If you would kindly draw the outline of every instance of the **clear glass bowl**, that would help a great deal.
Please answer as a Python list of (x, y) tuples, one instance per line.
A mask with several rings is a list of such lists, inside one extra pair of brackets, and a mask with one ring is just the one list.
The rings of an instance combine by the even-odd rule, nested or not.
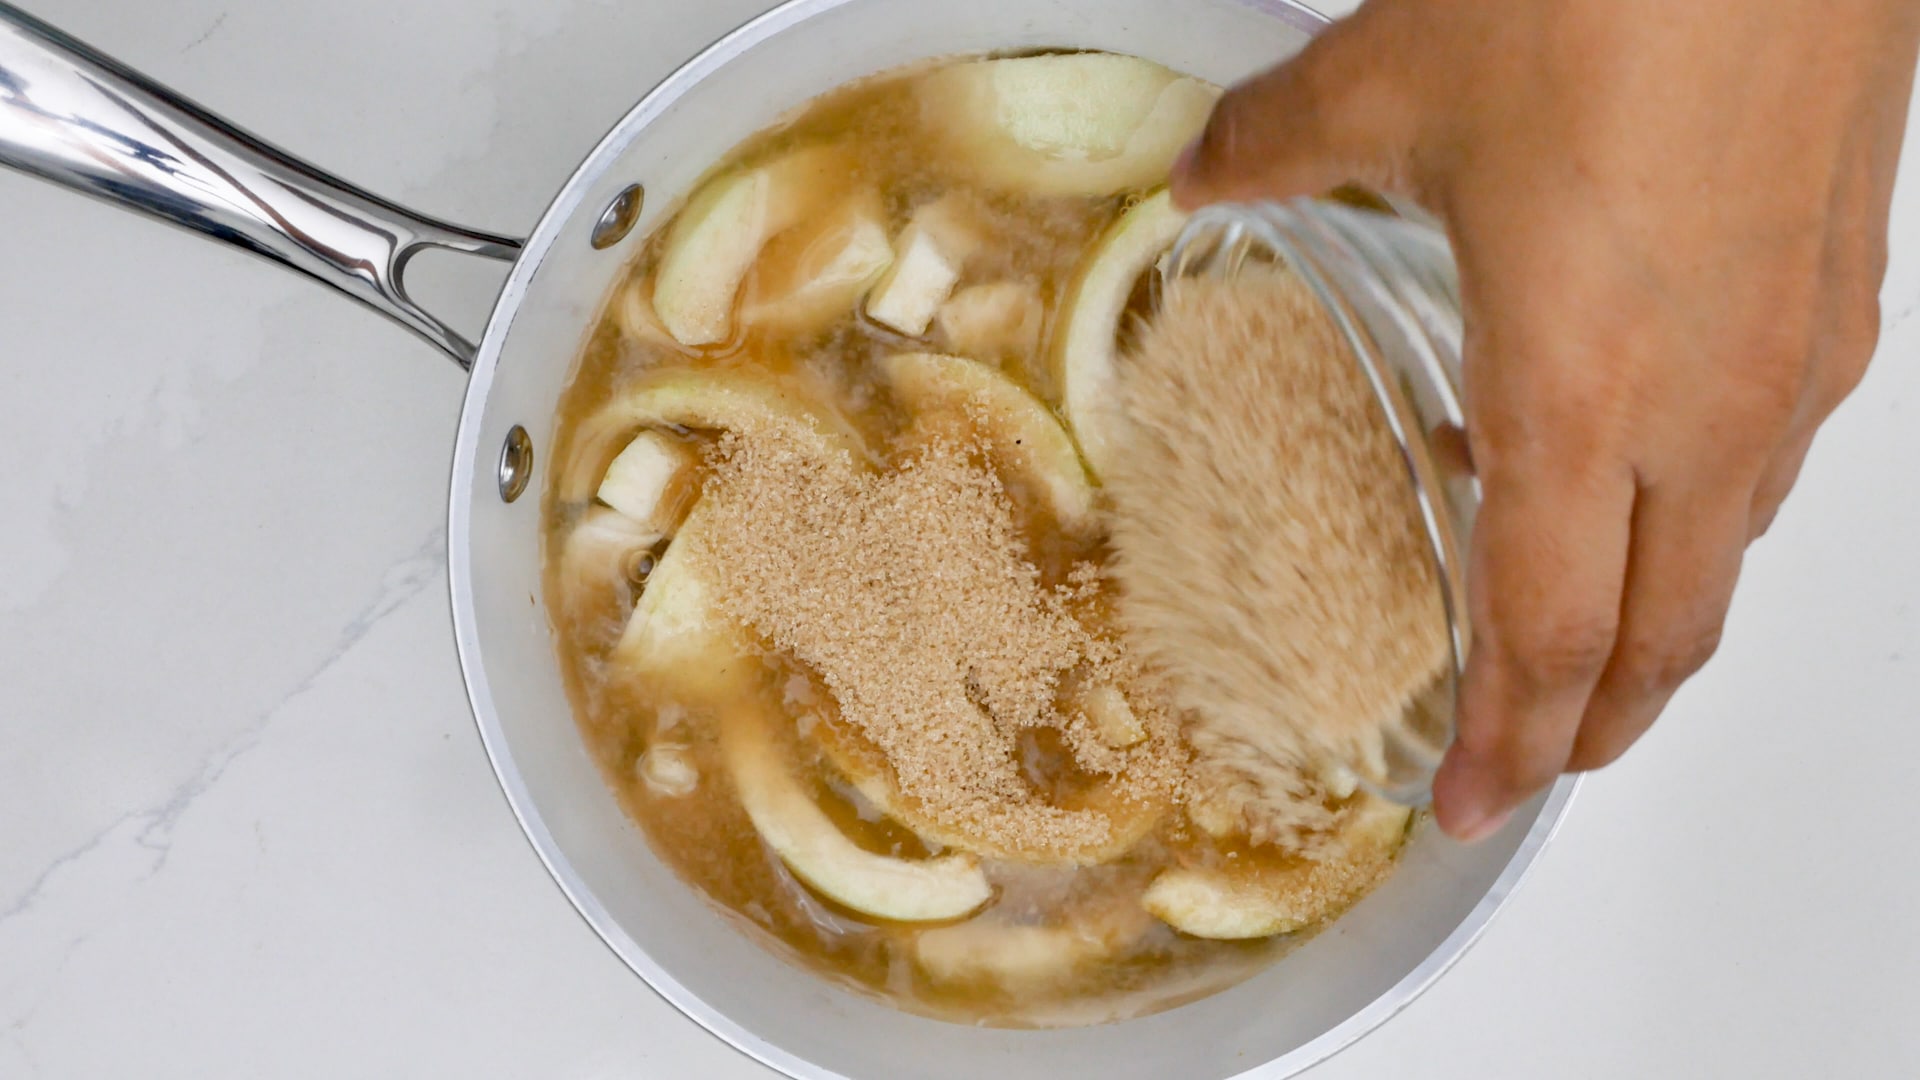
[(1441, 685), (1386, 731), (1384, 769), (1350, 762), (1361, 785), (1401, 804), (1420, 805), (1430, 800), (1433, 776), (1453, 736), (1458, 686), (1470, 638), (1466, 610), (1464, 539), (1471, 535), (1480, 489), (1458, 447), (1464, 424), (1461, 366), (1462, 321), (1457, 269), (1445, 234), (1418, 209), (1379, 202), (1389, 213), (1329, 200), (1298, 200), (1286, 203), (1221, 204), (1196, 211), (1177, 240), (1164, 270), (1168, 277), (1231, 276), (1250, 263), (1280, 264), (1296, 272), (1329, 312), (1366, 375), (1400, 450), (1432, 548), (1451, 632), (1452, 662)]

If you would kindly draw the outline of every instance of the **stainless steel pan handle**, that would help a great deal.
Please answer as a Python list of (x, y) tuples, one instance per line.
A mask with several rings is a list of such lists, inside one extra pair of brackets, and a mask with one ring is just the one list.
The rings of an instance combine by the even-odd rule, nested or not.
[(337, 178), (223, 121), (193, 103), (0, 0), (0, 163), (160, 220), (210, 236), (281, 264), (346, 294), (419, 334), (468, 368), (474, 359), (475, 344), (408, 298), (404, 273), (411, 257), (429, 246), (511, 261), (522, 246), (517, 239), (469, 230), (416, 214)]

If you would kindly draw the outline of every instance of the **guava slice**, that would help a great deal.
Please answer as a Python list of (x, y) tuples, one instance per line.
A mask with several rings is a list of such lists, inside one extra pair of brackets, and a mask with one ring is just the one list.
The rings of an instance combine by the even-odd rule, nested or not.
[(979, 180), (1000, 188), (1042, 195), (1104, 196), (1164, 182), (1179, 151), (1202, 131), (1220, 90), (1141, 58), (1105, 53), (1074, 53), (977, 61), (944, 67), (923, 77), (918, 88), (922, 116), (939, 139), (949, 161)]

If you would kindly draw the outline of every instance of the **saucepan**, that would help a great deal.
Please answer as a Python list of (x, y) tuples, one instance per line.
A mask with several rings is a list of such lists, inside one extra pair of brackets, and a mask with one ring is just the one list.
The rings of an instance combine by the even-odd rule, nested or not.
[[(1299, 49), (1327, 19), (1287, 0), (791, 0), (714, 43), (645, 95), (584, 160), (525, 240), (465, 229), (413, 213), (296, 159), (4, 3), (0, 3), (0, 162), (259, 254), (342, 292), (407, 327), (471, 370), (456, 440), (449, 504), (448, 557), (458, 651), (477, 727), (511, 807), (540, 858), (593, 930), (663, 997), (732, 1046), (793, 1077), (1054, 1079), (1066, 1076), (1199, 1080), (1293, 1076), (1383, 1023), (1454, 963), (1486, 927), (1555, 831), (1576, 788), (1566, 779), (1527, 805), (1496, 837), (1467, 848), (1428, 831), (1409, 845), (1398, 873), (1332, 927), (1239, 987), (1154, 1016), (1092, 1028), (1038, 1031), (975, 1028), (916, 1017), (835, 988), (752, 942), (672, 874), (617, 805), (573, 725), (540, 588), (541, 448), (551, 445), (557, 401), (590, 325), (642, 240), (704, 172), (738, 142), (810, 98), (857, 77), (930, 57), (1009, 50), (1088, 48), (1136, 54), (1217, 83), (1230, 83)], [(471, 342), (407, 295), (410, 258), (433, 247), (512, 263), (483, 335)]]

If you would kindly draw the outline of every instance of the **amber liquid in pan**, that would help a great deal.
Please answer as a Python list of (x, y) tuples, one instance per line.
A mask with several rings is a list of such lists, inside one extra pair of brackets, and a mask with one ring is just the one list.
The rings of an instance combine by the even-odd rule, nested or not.
[[(1000, 925), (1082, 928), (1105, 943), (1105, 955), (1053, 978), (941, 980), (924, 972), (912, 948), (923, 925), (884, 922), (840, 907), (801, 884), (756, 832), (730, 782), (711, 714), (625, 677), (608, 658), (634, 603), (630, 591), (569, 600), (556, 580), (558, 552), (590, 504), (562, 502), (557, 481), (547, 487), (547, 580), (565, 678), (585, 740), (626, 809), (663, 860), (742, 927), (806, 968), (907, 1010), (961, 1022), (1030, 1026), (1094, 1023), (1152, 1012), (1206, 995), (1244, 979), (1302, 940), (1302, 933), (1245, 941), (1213, 941), (1182, 935), (1140, 909), (1141, 892), (1169, 864), (1252, 857), (1234, 844), (1194, 844), (1194, 830), (1176, 806), (1140, 844), (1106, 865), (1075, 868), (1039, 867), (984, 860), (995, 897), (972, 918)], [(892, 234), (922, 202), (959, 190), (975, 196), (989, 235), (961, 282), (1017, 281), (1037, 286), (1046, 314), (1035, 348), (989, 360), (1047, 403), (1060, 400), (1048, 359), (1064, 293), (1089, 246), (1141, 193), (1043, 197), (973, 188), (931, 154), (908, 72), (866, 81), (822, 98), (737, 150), (731, 162), (764, 160), (788, 148), (831, 139), (852, 150), (855, 180), (878, 185)], [(877, 447), (885, 447), (909, 420), (891, 398), (875, 361), (891, 353), (942, 346), (905, 339), (854, 310), (805, 335), (760, 332), (736, 319), (734, 339), (712, 348), (683, 349), (644, 340), (624, 326), (621, 311), (631, 289), (650, 290), (666, 227), (650, 241), (606, 306), (561, 403), (553, 467), (603, 469), (606, 460), (578, 461), (578, 430), (607, 402), (666, 368), (810, 372), (837, 397), (832, 403)], [(833, 821), (863, 849), (908, 858), (926, 857), (929, 845), (864, 803), (795, 723), (778, 736), (782, 752)], [(1040, 514), (1020, 523), (1043, 582), (1057, 585), (1075, 564), (1104, 558), (1098, 540), (1066, 537)], [(814, 710), (831, 695), (803, 665), (769, 650), (759, 691), (787, 717)], [(642, 755), (669, 740), (698, 775), (691, 792), (666, 794), (642, 779)], [(1059, 758), (1039, 740), (1026, 746), (1028, 774), (1043, 791)], [(695, 431), (685, 438), (704, 445), (711, 437)]]

